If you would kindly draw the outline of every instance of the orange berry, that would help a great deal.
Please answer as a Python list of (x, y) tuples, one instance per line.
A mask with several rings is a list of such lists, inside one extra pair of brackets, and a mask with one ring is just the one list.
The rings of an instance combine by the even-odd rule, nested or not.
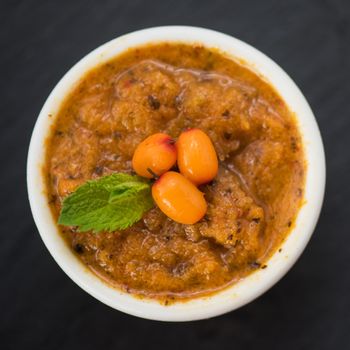
[(206, 133), (198, 129), (189, 129), (181, 134), (176, 144), (178, 155), (178, 166), (181, 173), (187, 178), (195, 184), (198, 185), (209, 182), (217, 175), (218, 169), (218, 161), (215, 149), (212, 142)]
[(154, 177), (154, 175), (160, 176), (171, 168), (175, 164), (177, 156), (177, 151), (173, 139), (169, 135), (162, 133), (157, 133), (148, 137), (138, 145), (133, 155), (132, 164), (133, 168), (137, 174), (143, 177), (150, 178)]
[(193, 224), (200, 220), (205, 215), (207, 208), (207, 204), (204, 198), (204, 194), (197, 189), (197, 187), (182, 175), (176, 172), (171, 171), (165, 173), (156, 181), (152, 187), (152, 194), (154, 200), (162, 212), (174, 221), (184, 224)]

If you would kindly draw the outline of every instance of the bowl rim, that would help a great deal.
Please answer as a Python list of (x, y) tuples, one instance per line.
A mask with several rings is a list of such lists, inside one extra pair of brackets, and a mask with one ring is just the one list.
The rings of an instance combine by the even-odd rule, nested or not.
[[(103, 303), (128, 314), (148, 319), (164, 321), (190, 321), (213, 317), (236, 309), (254, 300), (270, 288), (287, 273), (302, 253), (313, 233), (322, 207), (325, 185), (325, 156), (321, 136), (313, 113), (304, 96), (293, 81), (275, 62), (255, 48), (244, 42), (231, 36), (210, 29), (188, 26), (163, 26), (139, 30), (119, 37), (104, 44), (86, 55), (65, 74), (52, 91), (41, 109), (33, 130), (28, 152), (27, 165), (27, 186), (30, 205), (33, 217), (41, 237), (53, 258), (68, 276), (85, 291)], [(282, 252), (276, 251), (268, 261), (268, 268), (259, 270), (249, 275), (237, 283), (212, 295), (191, 299), (185, 302), (179, 302), (165, 306), (154, 300), (141, 299), (108, 285), (87, 269), (73, 253), (59, 234), (48, 204), (45, 192), (45, 182), (42, 170), (45, 152), (45, 141), (56, 114), (63, 99), (79, 82), (84, 73), (118, 55), (129, 48), (155, 42), (172, 42), (195, 43), (212, 48), (216, 48), (235, 59), (242, 59), (248, 67), (260, 75), (273, 86), (296, 116), (303, 139), (307, 167), (304, 198), (305, 203), (300, 210), (293, 228), (286, 240), (281, 244)]]

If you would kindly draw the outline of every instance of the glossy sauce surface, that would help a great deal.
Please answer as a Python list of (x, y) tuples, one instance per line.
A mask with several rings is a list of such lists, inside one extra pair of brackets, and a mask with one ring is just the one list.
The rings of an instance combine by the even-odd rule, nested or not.
[(165, 43), (133, 49), (88, 73), (62, 105), (47, 144), (46, 174), (48, 198), (54, 217), (58, 217), (62, 199), (85, 181), (116, 172), (132, 173), (132, 157), (137, 145), (151, 134), (163, 132), (176, 139), (187, 128), (198, 128), (207, 133), (214, 145), (219, 161), (218, 175), (212, 182), (200, 186), (208, 205), (207, 213), (196, 225), (177, 224), (155, 208), (146, 213), (142, 220), (127, 230), (118, 232), (94, 234), (77, 232), (74, 228), (61, 227), (62, 235), (82, 261), (95, 273), (110, 284), (137, 295), (157, 299), (166, 303), (212, 293), (233, 283), (259, 268), (268, 268), (268, 259), (279, 247), (289, 233), (302, 202), (304, 182), (305, 165), (300, 135), (294, 118), (283, 101), (269, 84), (241, 64), (216, 51), (199, 46)]

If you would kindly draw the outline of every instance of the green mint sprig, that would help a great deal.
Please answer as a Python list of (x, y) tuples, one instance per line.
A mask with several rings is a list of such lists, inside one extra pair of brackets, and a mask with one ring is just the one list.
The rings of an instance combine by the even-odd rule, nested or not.
[(59, 225), (73, 226), (77, 226), (80, 232), (92, 231), (96, 233), (107, 231), (123, 230), (129, 227), (142, 218), (143, 214), (154, 206), (151, 194), (151, 186), (149, 181), (140, 177), (121, 173), (117, 173), (89, 181), (79, 187), (72, 193), (63, 200), (63, 204), (58, 221)]

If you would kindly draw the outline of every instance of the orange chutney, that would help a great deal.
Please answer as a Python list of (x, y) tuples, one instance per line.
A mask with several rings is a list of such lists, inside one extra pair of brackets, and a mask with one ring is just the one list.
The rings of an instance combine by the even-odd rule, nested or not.
[(191, 225), (179, 224), (168, 218), (156, 207), (147, 212), (140, 221), (126, 230), (96, 234), (79, 232), (73, 227), (60, 227), (61, 234), (75, 253), (92, 271), (109, 284), (138, 296), (156, 299), (166, 304), (209, 294), (233, 284), (259, 268), (268, 268), (268, 259), (280, 246), (289, 233), (302, 203), (306, 168), (301, 137), (294, 117), (276, 91), (263, 79), (239, 62), (216, 50), (197, 45), (161, 43), (131, 49), (110, 61), (88, 72), (62, 104), (47, 142), (45, 171), (48, 198), (54, 217), (58, 218), (63, 198), (86, 181), (116, 172), (133, 173), (131, 161), (135, 149), (140, 142), (153, 133), (165, 133), (176, 139), (187, 128), (198, 128), (207, 133), (213, 143), (219, 159), (219, 172), (214, 180), (198, 187), (204, 193), (208, 206), (207, 214), (198, 223)]

